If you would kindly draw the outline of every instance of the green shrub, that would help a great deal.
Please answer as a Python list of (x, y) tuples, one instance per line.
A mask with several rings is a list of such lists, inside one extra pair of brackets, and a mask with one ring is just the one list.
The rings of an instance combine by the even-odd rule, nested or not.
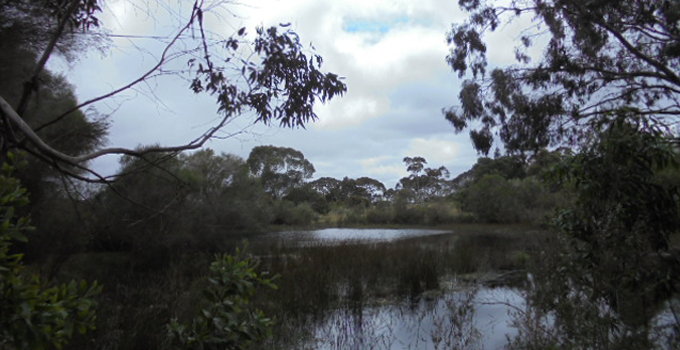
[(369, 208), (366, 212), (366, 221), (371, 224), (388, 224), (394, 222), (394, 215), (390, 207), (386, 205), (376, 206)]
[(185, 350), (192, 349), (247, 349), (251, 343), (270, 337), (273, 323), (262, 311), (254, 308), (251, 302), (258, 286), (276, 288), (271, 279), (265, 278), (256, 271), (260, 264), (244, 250), (238, 249), (235, 255), (218, 255), (210, 267), (211, 274), (207, 279), (209, 284), (203, 291), (205, 305), (190, 324), (182, 324), (175, 319), (167, 326), (169, 334), (168, 336), (173, 348)]
[(273, 224), (297, 226), (304, 226), (309, 225), (317, 219), (318, 215), (309, 203), (303, 203), (296, 205), (293, 203), (285, 200), (276, 202), (274, 206), (274, 216), (272, 222)]
[(4, 174), (0, 176), (0, 349), (42, 349), (53, 347), (60, 349), (69, 342), (76, 333), (83, 334), (95, 328), (96, 314), (95, 309), (97, 305), (93, 298), (102, 291), (96, 282), (90, 285), (83, 281), (49, 287), (38, 275), (28, 276), (22, 261), (22, 255), (11, 253), (12, 241), (28, 241), (23, 232), (31, 230), (28, 217), (16, 218), (15, 209), (28, 204), (26, 192), (20, 185), (18, 180), (8, 176), (11, 172), (11, 167), (4, 165)]

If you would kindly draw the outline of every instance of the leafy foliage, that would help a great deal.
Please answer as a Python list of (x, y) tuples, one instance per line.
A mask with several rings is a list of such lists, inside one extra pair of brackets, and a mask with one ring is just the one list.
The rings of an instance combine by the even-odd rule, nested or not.
[(266, 278), (256, 271), (259, 265), (258, 261), (249, 255), (245, 249), (238, 249), (235, 255), (218, 255), (210, 267), (211, 276), (207, 279), (209, 286), (203, 290), (206, 306), (200, 310), (199, 315), (189, 324), (181, 324), (175, 319), (167, 326), (172, 347), (176, 349), (222, 349), (237, 350), (248, 349), (252, 342), (262, 340), (271, 335), (272, 321), (264, 316), (261, 310), (252, 309), (251, 300), (258, 287), (276, 288), (271, 279)]
[[(47, 60), (58, 53), (76, 51), (88, 47), (67, 44), (89, 41), (79, 39), (93, 33), (100, 25), (97, 17), (102, 10), (101, 0), (41, 1), (30, 2), (22, 0), (16, 2), (0, 1), (0, 19), (6, 19), (0, 29), (0, 38), (9, 38), (0, 45), (0, 60), (25, 63), (19, 80), (7, 84), (9, 93), (0, 90), (0, 112), (4, 115), (1, 139), (5, 152), (16, 149), (25, 150), (38, 160), (51, 165), (60, 173), (82, 179), (83, 169), (95, 177), (87, 180), (105, 182), (93, 169), (87, 168), (87, 161), (109, 154), (140, 156), (149, 153), (175, 152), (198, 149), (211, 139), (232, 120), (249, 111), (255, 113), (254, 121), (269, 125), (277, 120), (282, 127), (302, 127), (318, 119), (313, 106), (344, 94), (346, 86), (337, 74), (321, 72), (322, 58), (311, 49), (303, 47), (297, 34), (285, 25), (256, 29), (257, 34), (254, 40), (247, 39), (246, 28), (241, 28), (229, 37), (222, 37), (204, 26), (204, 18), (211, 11), (217, 11), (228, 4), (224, 1), (209, 5), (203, 1), (194, 1), (186, 22), (183, 18), (154, 65), (146, 72), (123, 87), (79, 104), (74, 103), (63, 110), (41, 110), (36, 118), (39, 124), (25, 124), (26, 111), (44, 91), (50, 91), (50, 87), (41, 81)], [(214, 97), (221, 116), (196, 139), (178, 146), (143, 147), (136, 150), (114, 147), (93, 150), (82, 147), (76, 151), (61, 149), (45, 136), (35, 132), (48, 128), (59, 130), (55, 125), (63, 124), (71, 114), (79, 114), (83, 108), (108, 99), (150, 79), (158, 79), (167, 74), (167, 65), (181, 57), (186, 57), (189, 69), (172, 70), (183, 74), (191, 82), (189, 88), (196, 93), (205, 93)], [(36, 59), (24, 61), (13, 55), (17, 52), (32, 54)], [(23, 35), (35, 31), (45, 34), (41, 36)], [(96, 129), (99, 137), (95, 141), (100, 141), (104, 130)], [(89, 123), (91, 127), (103, 125), (105, 131), (106, 124)], [(185, 35), (189, 30), (201, 35)], [(250, 50), (243, 50), (242, 46), (248, 46)]]
[(141, 159), (136, 157), (125, 157), (122, 162), (124, 177), (100, 192), (95, 203), (100, 206), (91, 248), (106, 251), (132, 251), (138, 259), (154, 260), (161, 262), (166, 260), (151, 253), (168, 254), (168, 250), (180, 254), (197, 249), (217, 252), (234, 231), (255, 231), (270, 221), (273, 215), (269, 196), (263, 190), (260, 182), (249, 174), (248, 165), (239, 157), (228, 154), (216, 154), (210, 148), (177, 157), (158, 154)]
[(448, 193), (449, 188), (447, 180), (450, 174), (447, 168), (443, 166), (436, 168), (424, 168), (427, 163), (426, 158), (420, 157), (405, 157), (403, 161), (407, 167), (407, 171), (412, 174), (407, 177), (401, 178), (397, 186), (397, 190), (407, 190), (413, 193), (415, 202), (420, 203), (424, 202), (427, 198), (442, 197)]
[(292, 188), (297, 187), (303, 184), (305, 180), (311, 178), (315, 171), (314, 167), (304, 156), (301, 152), (291, 148), (271, 146), (259, 146), (252, 149), (247, 161), (247, 163), (253, 175), (261, 179), (265, 191), (270, 194), (273, 198), (278, 199), (283, 198)]
[[(607, 0), (580, 1), (570, 0), (519, 0), (504, 4), (475, 0), (461, 0), (458, 4), (471, 15), (466, 22), (453, 25), (447, 37), (451, 48), (447, 61), (460, 78), (471, 72), (471, 77), (464, 82), (459, 96), (460, 107), (444, 110), (447, 118), (459, 132), (471, 125), (480, 126), (470, 132), (475, 147), (484, 155), (489, 152), (497, 136), (509, 151), (532, 151), (551, 145), (579, 143), (582, 129), (591, 120), (596, 120), (625, 106), (634, 108), (640, 116), (665, 118), (670, 122), (680, 113), (678, 68), (680, 63), (678, 39), (680, 8), (674, 0), (634, 1), (623, 2)], [(516, 50), (517, 64), (494, 69), (488, 74), (489, 59), (484, 35), (495, 31), (514, 21), (519, 22), (531, 18), (534, 24), (520, 33), (521, 39)], [(542, 57), (534, 62), (529, 52), (533, 44), (542, 48)]]
[[(678, 214), (678, 199), (680, 195), (676, 186), (664, 186), (656, 175), (663, 169), (677, 168), (677, 151), (666, 129), (642, 116), (623, 112), (604, 122), (593, 125), (596, 135), (583, 152), (565, 160), (556, 170), (556, 176), (575, 185), (577, 200), (572, 208), (563, 210), (555, 217), (555, 224), (562, 234), (536, 264), (536, 287), (530, 291), (530, 301), (539, 312), (552, 311), (557, 321), (551, 333), (559, 346), (572, 347), (650, 349), (655, 341), (649, 322), (669, 298), (677, 293), (677, 282), (680, 275), (680, 255), (669, 245), (669, 237), (680, 229), (680, 218)], [(677, 335), (677, 322), (673, 326)]]
[(10, 349), (43, 349), (51, 347), (62, 349), (76, 333), (83, 334), (95, 328), (96, 316), (95, 309), (97, 304), (93, 298), (102, 291), (96, 283), (89, 284), (84, 281), (49, 287), (38, 275), (29, 276), (22, 262), (22, 254), (12, 253), (12, 241), (27, 241), (24, 233), (32, 229), (28, 217), (16, 217), (15, 209), (28, 204), (26, 193), (21, 187), (17, 179), (10, 177), (11, 167), (4, 165), (4, 174), (0, 176), (0, 267), (0, 347)]

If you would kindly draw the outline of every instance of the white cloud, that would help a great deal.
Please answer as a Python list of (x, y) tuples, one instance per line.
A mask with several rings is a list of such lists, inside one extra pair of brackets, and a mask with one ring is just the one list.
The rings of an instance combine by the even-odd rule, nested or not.
[[(405, 156), (425, 156), (432, 166), (447, 165), (462, 168), (475, 157), (464, 157), (461, 153), (470, 153), (468, 143), (462, 151), (460, 145), (468, 140), (466, 135), (456, 135), (440, 114), (441, 108), (456, 103), (456, 79), (445, 62), (447, 51), (445, 36), (451, 22), (462, 20), (456, 1), (446, 0), (280, 0), (253, 0), (244, 5), (227, 5), (227, 10), (213, 16), (206, 15), (206, 24), (220, 23), (221, 28), (210, 28), (228, 35), (244, 25), (253, 36), (255, 26), (289, 23), (305, 45), (311, 42), (324, 60), (323, 70), (343, 75), (348, 86), (347, 95), (315, 109), (321, 120), (305, 129), (293, 131), (259, 126), (237, 139), (211, 142), (208, 146), (220, 152), (235, 153), (246, 157), (252, 147), (264, 144), (293, 147), (314, 158), (318, 176), (349, 177), (372, 176), (390, 186), (407, 174), (401, 159)], [(142, 96), (126, 103), (115, 115), (111, 138), (112, 145), (134, 146), (156, 142), (168, 145), (176, 145), (192, 139), (214, 121), (216, 106), (213, 97), (196, 97), (190, 92), (186, 81), (168, 78), (149, 89), (168, 105), (169, 110), (159, 110), (155, 102)], [(162, 50), (162, 43), (145, 40), (116, 40), (117, 47), (102, 61), (99, 57), (85, 58), (72, 75), (81, 100), (109, 91), (130, 81), (152, 66)], [(173, 20), (155, 22), (146, 15), (146, 7), (136, 8), (124, 4), (132, 3), (147, 4), (145, 0), (113, 0), (106, 3), (113, 12), (104, 23), (116, 33), (150, 35), (167, 35), (178, 28)], [(184, 16), (191, 12), (190, 3), (171, 0), (167, 6), (181, 6)], [(168, 15), (168, 9), (149, 9), (158, 19)], [(231, 124), (224, 132), (232, 132), (240, 127)], [(146, 51), (136, 52), (132, 44), (137, 44)], [(247, 126), (248, 116), (244, 116), (242, 124)]]
[(404, 166), (390, 165), (382, 165), (380, 166), (376, 166), (365, 169), (368, 174), (379, 175), (394, 175), (394, 177), (403, 177), (409, 174), (407, 172), (404, 168)]
[(382, 155), (384, 156), (381, 156), (370, 158), (363, 159), (358, 162), (364, 167), (369, 168), (375, 166), (380, 163), (391, 159), (393, 157)]
[[(245, 15), (247, 25), (253, 26), (262, 24), (266, 26), (292, 22), (292, 27), (304, 38), (304, 42), (312, 42), (325, 61), (324, 68), (344, 76), (349, 90), (343, 99), (319, 109), (321, 120), (317, 128), (336, 129), (359, 125), (366, 121), (386, 114), (390, 110), (389, 95), (395, 86), (415, 81), (424, 81), (448, 71), (444, 58), (447, 51), (444, 39), (444, 34), (450, 22), (458, 11), (455, 5), (443, 0), (413, 1), (380, 0), (370, 1), (356, 0), (342, 1), (297, 0), (293, 1), (258, 1), (251, 3), (253, 7), (240, 9)], [(357, 30), (356, 22), (377, 26), (378, 30)]]
[[(407, 171), (401, 162), (401, 159), (392, 155), (384, 155), (381, 156), (363, 159), (358, 162), (362, 165), (362, 172), (368, 176), (377, 176), (384, 181), (389, 178), (392, 182), (407, 175)], [(388, 187), (392, 186), (392, 183), (385, 183)]]
[(411, 141), (407, 154), (412, 157), (415, 156), (420, 156), (425, 158), (431, 166), (437, 166), (437, 164), (448, 164), (453, 162), (460, 152), (461, 144), (457, 142), (444, 140), (435, 138), (426, 139), (422, 138), (416, 138)]

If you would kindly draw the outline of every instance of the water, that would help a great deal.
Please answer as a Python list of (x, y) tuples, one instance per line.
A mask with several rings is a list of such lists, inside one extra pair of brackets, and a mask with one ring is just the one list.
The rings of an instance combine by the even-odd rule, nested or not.
[[(400, 349), (484, 349), (491, 350), (502, 349), (518, 332), (511, 324), (512, 318), (511, 314), (516, 308), (524, 308), (524, 299), (518, 290), (509, 288), (489, 288), (479, 286), (457, 291), (451, 291), (429, 298), (422, 298), (415, 302), (404, 302), (386, 301), (380, 305), (366, 306), (356, 309), (329, 310), (327, 318), (315, 326), (314, 336), (306, 348), (323, 350), (348, 349), (360, 350), (367, 349), (395, 350)], [(332, 245), (347, 241), (367, 243), (380, 242), (390, 242), (402, 239), (451, 233), (450, 231), (426, 229), (370, 229), (330, 228), (318, 230), (275, 232), (262, 237), (276, 240), (292, 246)]]
[(475, 291), (466, 291), (452, 292), (438, 298), (396, 305), (392, 304), (364, 308), (360, 310), (344, 310), (334, 311), (315, 331), (315, 339), (312, 343), (313, 348), (321, 350), (350, 349), (383, 349), (387, 350), (400, 349), (485, 349), (490, 350), (503, 349), (509, 339), (516, 335), (517, 331), (511, 324), (513, 310), (524, 307), (524, 299), (517, 290), (508, 288), (481, 288)]
[[(416, 302), (389, 300), (376, 303), (372, 300), (370, 306), (345, 307), (338, 310), (328, 310), (324, 319), (306, 329), (313, 329), (313, 337), (301, 348), (326, 350), (345, 349), (355, 350), (372, 349), (380, 350), (407, 349), (481, 349), (492, 350), (503, 349), (519, 332), (513, 326), (515, 313), (526, 310), (525, 299), (518, 289), (505, 287), (491, 288), (480, 285), (461, 290), (445, 288), (446, 292), (427, 293)], [(273, 232), (265, 237), (292, 246), (303, 246), (332, 245), (347, 241), (356, 242), (391, 242), (401, 239), (451, 233), (442, 230), (408, 229), (348, 229)], [(679, 323), (670, 302), (651, 322), (653, 339), (673, 338)], [(545, 321), (549, 325), (553, 324), (553, 318), (548, 316)], [(674, 299), (674, 303), (680, 308), (680, 300)], [(660, 345), (662, 349), (675, 347)]]
[(406, 238), (419, 237), (433, 235), (450, 233), (451, 231), (427, 229), (364, 229), (342, 228), (329, 228), (317, 230), (308, 230), (277, 232), (265, 235), (264, 239), (280, 239), (288, 244), (305, 246), (319, 244), (329, 245), (336, 244), (347, 241), (357, 242), (388, 242)]

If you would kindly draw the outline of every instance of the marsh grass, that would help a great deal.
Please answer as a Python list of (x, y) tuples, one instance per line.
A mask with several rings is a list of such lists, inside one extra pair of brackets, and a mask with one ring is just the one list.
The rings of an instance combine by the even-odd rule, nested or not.
[[(520, 226), (456, 225), (447, 227), (453, 233), (404, 239), (387, 243), (344, 242), (333, 246), (321, 245), (297, 247), (274, 241), (259, 241), (251, 238), (250, 251), (261, 260), (260, 270), (279, 275), (277, 290), (264, 290), (253, 301), (277, 322), (274, 331), (275, 338), (262, 345), (261, 349), (315, 349), (309, 342), (315, 335), (315, 329), (337, 311), (345, 314), (345, 319), (334, 319), (345, 327), (358, 326), (356, 317), (379, 305), (418, 305), (425, 300), (441, 297), (457, 281), (467, 280), (471, 286), (485, 274), (496, 269), (522, 269), (525, 263), (521, 257), (534, 255), (537, 248), (533, 244), (542, 234), (533, 228)], [(54, 282), (83, 278), (99, 281), (105, 287), (100, 299), (98, 328), (89, 339), (81, 339), (72, 344), (72, 349), (164, 349), (167, 322), (172, 318), (187, 320), (200, 308), (203, 278), (214, 252), (188, 251), (182, 254), (158, 255), (165, 260), (152, 263), (141, 260), (131, 252), (93, 252), (74, 255), (64, 262)], [(382, 320), (380, 338), (366, 335), (363, 345), (350, 338), (351, 333), (337, 335), (337, 349), (346, 349), (352, 343), (362, 350), (364, 345), (385, 349), (388, 345), (391, 320)], [(210, 249), (231, 252), (243, 242), (231, 237)], [(447, 342), (445, 332), (437, 340), (443, 347)]]
[[(415, 303), (432, 295), (442, 295), (446, 286), (451, 286), (450, 280), (463, 276), (472, 284), (476, 284), (483, 276), (495, 271), (523, 269), (529, 257), (539, 250), (540, 236), (547, 234), (536, 227), (520, 226), (468, 225), (458, 225), (450, 228), (452, 233), (403, 239), (390, 242), (373, 242), (345, 241), (331, 245), (322, 244), (299, 246), (291, 246), (281, 242), (270, 242), (253, 245), (253, 251), (262, 257), (262, 268), (281, 277), (277, 280), (278, 290), (260, 295), (260, 303), (265, 306), (266, 312), (279, 322), (275, 334), (284, 336), (277, 340), (281, 348), (311, 336), (309, 329), (325, 321), (329, 314), (341, 310), (356, 315), (375, 305), (406, 302)], [(451, 341), (443, 338), (438, 341), (442, 344)]]

